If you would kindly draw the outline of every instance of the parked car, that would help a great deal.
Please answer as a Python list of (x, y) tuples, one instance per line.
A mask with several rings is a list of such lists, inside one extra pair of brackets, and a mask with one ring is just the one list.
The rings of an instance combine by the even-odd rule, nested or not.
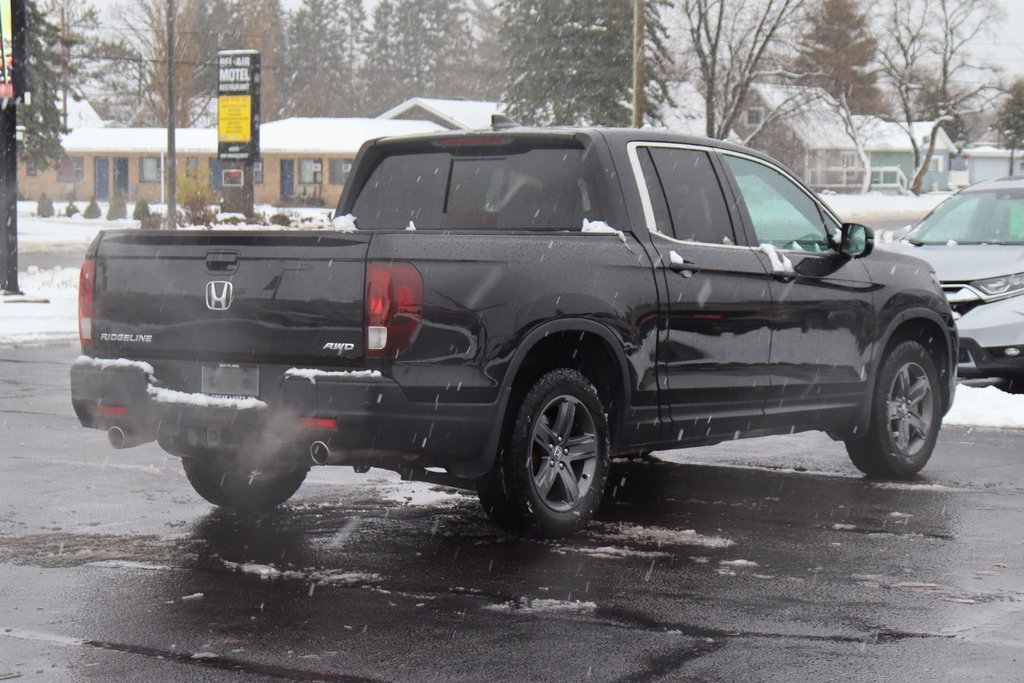
[(83, 356), (71, 369), (72, 401), (83, 426), (106, 430), (115, 448), (154, 441), (181, 460), (192, 487), (213, 504), (244, 510), (269, 508), (290, 498), (314, 464), (389, 468), (409, 477), (475, 488), (487, 513), (508, 530), (541, 536), (568, 535), (587, 522), (605, 490), (611, 457), (755, 436), (819, 429), (844, 442), (854, 464), (869, 475), (912, 477), (929, 459), (955, 387), (956, 333), (949, 306), (926, 262), (874, 250), (871, 230), (839, 221), (794, 175), (765, 155), (728, 143), (646, 130), (577, 129), (501, 130), (377, 140), (361, 148), (337, 211), (336, 231), (108, 231), (95, 238), (81, 272), (80, 327)]
[(983, 182), (965, 189), (942, 203), (900, 240), (885, 246), (890, 250), (923, 258), (934, 267), (953, 310), (960, 334), (959, 375), (968, 378), (991, 377), (1009, 379), (1015, 389), (1024, 390), (1024, 238), (1024, 178), (1017, 177)]

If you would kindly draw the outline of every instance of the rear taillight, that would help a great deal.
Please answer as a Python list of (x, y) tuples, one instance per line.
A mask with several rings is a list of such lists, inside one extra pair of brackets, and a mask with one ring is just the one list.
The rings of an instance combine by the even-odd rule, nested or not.
[(86, 259), (80, 269), (78, 319), (79, 325), (80, 341), (83, 346), (91, 345), (93, 341), (93, 325), (95, 280), (96, 264), (94, 259)]
[(366, 270), (365, 306), (366, 340), (367, 356), (395, 357), (413, 343), (421, 321), (423, 298), (423, 281), (419, 272), (412, 264), (403, 262), (368, 262)]

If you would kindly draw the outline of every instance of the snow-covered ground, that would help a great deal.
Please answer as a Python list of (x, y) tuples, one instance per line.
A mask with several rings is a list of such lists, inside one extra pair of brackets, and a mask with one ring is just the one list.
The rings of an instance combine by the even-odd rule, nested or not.
[[(19, 283), (26, 297), (0, 297), (0, 346), (10, 346), (77, 341), (77, 299), (78, 269), (66, 267), (40, 268), (27, 264), (19, 273)], [(139, 226), (137, 221), (88, 220), (80, 217), (40, 219), (31, 215), (35, 208), (35, 202), (19, 202), (19, 249), (29, 255), (20, 262), (30, 262), (33, 254), (55, 251), (76, 251), (82, 253), (98, 231), (105, 228), (130, 228)], [(960, 386), (955, 403), (944, 424), (1007, 428), (1024, 428), (1024, 395), (1012, 395), (993, 387)], [(935, 206), (946, 195), (927, 195), (923, 197), (873, 195), (854, 197), (864, 204), (860, 211), (889, 210), (901, 206), (908, 210)], [(837, 199), (854, 204), (847, 195), (834, 195), (828, 198), (839, 211)], [(312, 209), (300, 213), (316, 218), (327, 214), (324, 209)]]

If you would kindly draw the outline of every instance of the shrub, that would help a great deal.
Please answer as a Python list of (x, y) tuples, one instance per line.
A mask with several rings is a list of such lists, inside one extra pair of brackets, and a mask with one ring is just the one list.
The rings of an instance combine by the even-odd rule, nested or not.
[(135, 220), (143, 221), (151, 215), (148, 203), (145, 199), (140, 199), (136, 201), (133, 211), (132, 218)]
[(291, 221), (290, 217), (286, 214), (282, 213), (276, 213), (271, 216), (269, 220), (270, 224), (287, 227), (291, 225)]
[(73, 201), (70, 201), (66, 207), (65, 212), (66, 217), (72, 217), (80, 212), (80, 211)]
[(155, 213), (152, 214), (148, 213), (148, 205), (147, 207), (147, 213), (144, 217), (140, 219), (140, 228), (146, 230), (158, 230), (164, 227), (164, 218), (163, 214)]
[(52, 217), (54, 214), (54, 208), (53, 201), (48, 197), (46, 193), (43, 193), (38, 200), (37, 209), (37, 215), (41, 217)]
[(101, 210), (94, 196), (90, 201), (83, 213), (83, 217), (87, 219), (99, 219), (102, 215)]
[(208, 171), (201, 166), (178, 174), (177, 181), (177, 195), (178, 201), (185, 214), (186, 223), (193, 225), (208, 225), (214, 221), (216, 215), (210, 206), (216, 203), (216, 197), (210, 185)]
[(127, 211), (125, 199), (120, 190), (115, 190), (110, 202), (106, 218), (110, 220), (126, 219), (127, 215)]

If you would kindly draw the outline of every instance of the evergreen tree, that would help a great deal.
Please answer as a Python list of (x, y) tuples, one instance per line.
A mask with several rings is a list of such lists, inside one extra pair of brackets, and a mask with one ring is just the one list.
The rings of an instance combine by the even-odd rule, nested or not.
[(373, 23), (367, 35), (363, 79), (373, 87), (367, 89), (367, 104), (371, 110), (379, 112), (413, 96), (448, 98), (477, 98), (481, 95), (473, 86), (475, 44), (468, 11), (463, 3), (444, 0), (381, 0), (375, 9)]
[(813, 8), (808, 17), (808, 26), (798, 47), (797, 72), (805, 75), (802, 80), (808, 84), (819, 86), (837, 101), (845, 101), (852, 114), (882, 114), (885, 108), (880, 91), (876, 84), (877, 72), (874, 65), (878, 50), (877, 43), (870, 30), (870, 19), (860, 0), (824, 0)]
[(1001, 107), (995, 126), (999, 132), (1005, 147), (1011, 150), (1010, 174), (1014, 173), (1012, 156), (1018, 150), (1024, 149), (1024, 79), (1017, 79), (1008, 90), (1008, 97)]
[(340, 114), (341, 93), (347, 89), (348, 84), (340, 82), (338, 68), (344, 61), (344, 44), (341, 32), (341, 0), (304, 0), (289, 21), (287, 32), (288, 53), (285, 61), (288, 86), (288, 95), (284, 109), (287, 115), (312, 116), (335, 116)]
[[(508, 66), (506, 95), (510, 115), (525, 124), (575, 124), (628, 125), (631, 120), (633, 65), (633, 2), (629, 0), (594, 0), (584, 3), (561, 0), (502, 0), (499, 5), (503, 23), (500, 35), (504, 60)], [(661, 105), (667, 101), (666, 75), (669, 59), (664, 45), (665, 29), (661, 19), (662, 2), (652, 1), (646, 4), (645, 109), (648, 119), (656, 120)]]
[(32, 104), (18, 107), (18, 124), (25, 126), (24, 142), (19, 145), (19, 159), (23, 162), (29, 161), (39, 168), (48, 168), (65, 156), (61, 144), (61, 135), (66, 132), (58, 104), (61, 60), (60, 45), (60, 30), (42, 11), (36, 0), (26, 0), (27, 50), (29, 57), (26, 73), (32, 95)]

